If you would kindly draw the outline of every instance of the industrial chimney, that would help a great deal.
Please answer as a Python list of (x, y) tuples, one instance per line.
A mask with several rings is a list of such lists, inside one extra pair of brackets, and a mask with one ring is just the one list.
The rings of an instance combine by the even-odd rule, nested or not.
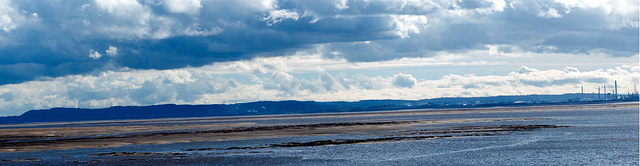
[(605, 101), (607, 98), (606, 84), (603, 84), (604, 96)]
[(614, 99), (618, 99), (617, 83), (617, 82), (618, 81), (614, 81), (614, 85), (615, 91), (614, 92), (615, 96)]

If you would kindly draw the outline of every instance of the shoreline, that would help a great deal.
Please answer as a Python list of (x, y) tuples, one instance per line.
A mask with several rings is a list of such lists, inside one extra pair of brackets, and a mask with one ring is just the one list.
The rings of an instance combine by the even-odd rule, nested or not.
[[(517, 107), (458, 109), (438, 110), (399, 110), (395, 111), (319, 114), (284, 115), (274, 116), (220, 118), (176, 119), (169, 120), (163, 119), (124, 121), (118, 121), (77, 122), (69, 123), (77, 126), (32, 128), (34, 127), (0, 129), (0, 153), (27, 152), (50, 150), (62, 150), (88, 148), (97, 148), (116, 147), (126, 145), (157, 144), (165, 144), (186, 142), (237, 140), (299, 136), (309, 136), (389, 132), (396, 132), (409, 129), (415, 126), (420, 126), (442, 124), (460, 124), (480, 122), (515, 121), (529, 121), (537, 119), (523, 118), (477, 118), (414, 120), (410, 121), (394, 119), (389, 117), (408, 116), (460, 114), (474, 114), (511, 112), (516, 113), (520, 112), (581, 111), (599, 110), (609, 108), (629, 108), (638, 107), (638, 103), (619, 103), (617, 104), (582, 105)], [(312, 121), (312, 118), (344, 118), (336, 122), (328, 122)], [(301, 122), (275, 123), (265, 123), (271, 120), (293, 120)], [(82, 126), (87, 124), (104, 124), (95, 126)], [(349, 118), (359, 118), (368, 120), (347, 119)]]
[(375, 111), (347, 112), (314, 113), (298, 114), (281, 114), (259, 115), (220, 116), (198, 117), (165, 118), (145, 119), (128, 119), (106, 120), (73, 121), (53, 122), (33, 122), (14, 124), (0, 124), (0, 130), (4, 129), (19, 128), (29, 128), (42, 126), (69, 125), (99, 124), (118, 123), (171, 123), (183, 121), (219, 121), (236, 120), (240, 119), (247, 120), (275, 119), (296, 118), (334, 117), (357, 115), (377, 115), (403, 113), (409, 113), (418, 112), (422, 113), (426, 112), (430, 112), (446, 114), (447, 112), (456, 114), (460, 111), (480, 111), (474, 113), (480, 113), (486, 110), (501, 111), (508, 111), (511, 109), (518, 109), (535, 110), (536, 108), (555, 109), (591, 108), (593, 107), (614, 105), (625, 106), (640, 106), (640, 102), (614, 102), (612, 103), (580, 104), (544, 105), (522, 106), (504, 106), (488, 107), (466, 108), (438, 108), (416, 109), (385, 110)]

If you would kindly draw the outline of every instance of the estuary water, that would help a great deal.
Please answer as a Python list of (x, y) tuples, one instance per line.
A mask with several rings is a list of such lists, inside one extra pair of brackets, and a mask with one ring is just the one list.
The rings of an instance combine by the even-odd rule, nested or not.
[[(448, 124), (417, 126), (416, 129), (443, 128), (454, 126), (489, 125), (530, 125), (534, 124), (572, 126), (560, 128), (546, 128), (529, 131), (518, 131), (503, 135), (438, 139), (339, 145), (230, 150), (218, 150), (187, 152), (183, 149), (207, 148), (222, 149), (226, 147), (240, 147), (261, 146), (286, 142), (301, 142), (321, 140), (367, 138), (374, 136), (370, 133), (335, 135), (309, 136), (226, 141), (197, 142), (156, 145), (135, 145), (110, 148), (63, 150), (20, 153), (1, 153), (0, 159), (34, 158), (41, 160), (28, 162), (6, 161), (0, 165), (29, 165), (33, 164), (52, 165), (261, 165), (638, 165), (639, 153), (638, 107), (564, 111), (520, 112), (505, 112), (495, 113), (430, 115), (412, 116), (366, 117), (370, 120), (414, 120), (437, 119), (488, 118), (536, 118), (530, 121), (507, 121)], [(187, 153), (186, 157), (148, 156), (93, 156), (89, 154), (104, 153), (108, 152), (174, 152)], [(320, 123), (327, 122), (357, 120), (363, 119), (321, 118), (317, 119), (296, 119), (265, 121), (260, 123), (296, 123), (300, 121)]]

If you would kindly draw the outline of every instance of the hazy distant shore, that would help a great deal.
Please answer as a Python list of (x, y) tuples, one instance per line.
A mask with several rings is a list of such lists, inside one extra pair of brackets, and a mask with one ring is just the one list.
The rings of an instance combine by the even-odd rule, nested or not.
[[(466, 114), (478, 114), (508, 112), (535, 112), (589, 110), (623, 107), (638, 107), (638, 102), (624, 103), (589, 105), (565, 105), (520, 107), (486, 108), (422, 110), (407, 110), (349, 113), (306, 114), (296, 115), (278, 115), (231, 117), (189, 118), (106, 121), (43, 123), (34, 124), (0, 125), (6, 129), (0, 129), (0, 152), (27, 152), (32, 151), (114, 147), (125, 145), (154, 144), (163, 144), (185, 142), (235, 140), (263, 138), (322, 135), (353, 134), (368, 132), (396, 132), (408, 129), (412, 126), (440, 124), (458, 124), (463, 127), (465, 123), (478, 122), (505, 121), (528, 121), (534, 119), (520, 118), (478, 118), (414, 120), (409, 121), (395, 120), (385, 120), (383, 117), (429, 115)], [(348, 120), (337, 122), (314, 122), (318, 118), (361, 118), (366, 120)], [(294, 122), (285, 124), (269, 124), (264, 122), (272, 120), (294, 120)]]
[(638, 102), (618, 102), (608, 101), (610, 102), (592, 104), (594, 103), (551, 104), (524, 106), (500, 106), (488, 107), (466, 108), (458, 108), (414, 109), (385, 110), (377, 111), (347, 112), (314, 113), (294, 114), (251, 115), (225, 116), (197, 117), (165, 118), (148, 119), (112, 120), (92, 120), (82, 121), (60, 122), (38, 122), (14, 124), (0, 124), (0, 129), (14, 128), (37, 127), (58, 126), (62, 125), (69, 126), (80, 126), (97, 124), (101, 125), (114, 123), (117, 124), (140, 123), (173, 123), (183, 121), (195, 121), (210, 122), (222, 120), (226, 120), (245, 119), (249, 120), (289, 118), (293, 117), (298, 118), (331, 117), (337, 117), (354, 115), (363, 116), (390, 115), (407, 115), (416, 112), (420, 112), (420, 114), (446, 114), (469, 113), (475, 111), (474, 113), (487, 113), (501, 111), (514, 111), (533, 110), (542, 111), (541, 108), (548, 110), (583, 108), (597, 108), (609, 105), (616, 105), (611, 107), (634, 105), (638, 105)]
[(438, 98), (415, 100), (371, 100), (349, 101), (297, 101), (293, 100), (279, 101), (262, 101), (228, 104), (207, 104), (187, 105), (169, 104), (138, 106), (117, 106), (102, 108), (53, 108), (27, 111), (18, 116), (12, 116), (0, 117), (0, 125), (7, 124), (41, 123), (54, 122), (67, 122), (119, 120), (136, 120), (170, 118), (230, 117), (247, 116), (312, 114), (325, 113), (324, 114), (385, 111), (437, 109), (441, 110), (510, 107), (552, 106), (565, 105), (604, 104), (627, 102), (636, 102), (640, 99), (635, 95), (628, 95), (618, 99), (601, 100), (597, 94), (569, 94), (555, 95), (527, 95), (505, 96), (470, 97)]

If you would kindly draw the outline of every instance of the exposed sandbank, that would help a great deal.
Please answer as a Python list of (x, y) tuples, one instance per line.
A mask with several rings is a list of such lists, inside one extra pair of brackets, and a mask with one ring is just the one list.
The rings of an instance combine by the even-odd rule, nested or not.
[[(502, 118), (484, 119), (480, 118), (472, 119), (421, 120), (407, 121), (395, 120), (387, 121), (351, 122), (320, 123), (268, 124), (252, 123), (264, 120), (285, 119), (332, 118), (349, 117), (374, 117), (446, 114), (464, 114), (505, 112), (528, 112), (577, 110), (585, 111), (621, 107), (638, 107), (638, 103), (624, 103), (622, 104), (586, 105), (550, 106), (495, 108), (458, 109), (438, 110), (409, 110), (374, 112), (343, 113), (300, 115), (255, 116), (249, 117), (188, 118), (174, 119), (161, 119), (122, 121), (109, 121), (54, 123), (58, 124), (70, 124), (78, 126), (85, 124), (105, 124), (92, 127), (67, 127), (0, 129), (0, 152), (21, 152), (51, 150), (59, 150), (85, 148), (115, 147), (125, 145), (148, 144), (161, 144), (198, 141), (212, 141), (301, 136), (366, 133), (377, 132), (395, 132), (397, 137), (402, 137), (413, 134), (438, 134), (436, 132), (463, 133), (467, 130), (435, 131), (418, 131), (404, 132), (412, 126), (420, 126), (438, 124), (459, 124), (474, 122), (509, 121), (525, 121), (534, 119), (524, 119)], [(246, 123), (229, 123), (240, 120), (249, 122)], [(33, 127), (32, 124), (23, 124), (28, 127)], [(108, 126), (115, 123), (119, 126)], [(190, 123), (197, 120), (197, 124)]]

